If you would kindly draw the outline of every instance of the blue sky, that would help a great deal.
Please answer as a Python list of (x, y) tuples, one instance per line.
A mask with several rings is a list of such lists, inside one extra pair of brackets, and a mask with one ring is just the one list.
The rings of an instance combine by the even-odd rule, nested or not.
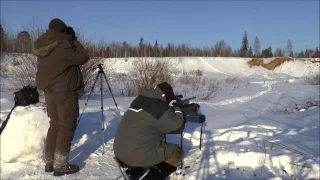
[(287, 40), (291, 39), (293, 46), (295, 52), (309, 48), (314, 48), (319, 45), (319, 1), (277, 1), (273, 0), (241, 1), (194, 1), (158, 1), (154, 0), (144, 1), (91, 1), (87, 0), (79, 1), (49, 1), (45, 0), (41, 1), (1, 1), (1, 21), (6, 22), (7, 26), (14, 31), (18, 31), (22, 30), (22, 26), (35, 19), (36, 22), (46, 27), (51, 19), (58, 17), (65, 21), (67, 25), (72, 26), (85, 32), (85, 36), (97, 40), (104, 39), (107, 43), (114, 40), (122, 42), (126, 40), (129, 44), (138, 44), (140, 37), (144, 37), (145, 41), (153, 44), (157, 39), (160, 45), (166, 46), (168, 42), (176, 44), (184, 42), (193, 47), (213, 46), (218, 40), (224, 40), (235, 49), (240, 47), (243, 34), (247, 30), (249, 45), (252, 45), (256, 35), (260, 38), (262, 48), (267, 48), (270, 44), (274, 50), (277, 48), (285, 48)]

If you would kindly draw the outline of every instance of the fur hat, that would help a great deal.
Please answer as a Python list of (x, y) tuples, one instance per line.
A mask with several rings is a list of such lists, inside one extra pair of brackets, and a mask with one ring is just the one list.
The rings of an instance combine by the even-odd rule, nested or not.
[(57, 32), (63, 32), (67, 29), (67, 25), (61, 20), (57, 18), (53, 19), (52, 19), (49, 24), (49, 29)]
[(174, 94), (172, 86), (166, 82), (163, 82), (159, 84), (158, 83), (157, 88), (158, 86), (165, 95), (168, 103), (169, 103), (173, 100), (174, 96)]

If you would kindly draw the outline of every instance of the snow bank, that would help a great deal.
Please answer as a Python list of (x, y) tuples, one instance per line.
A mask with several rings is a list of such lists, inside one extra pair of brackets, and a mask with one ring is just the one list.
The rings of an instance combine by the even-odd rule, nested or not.
[[(286, 74), (295, 77), (301, 77), (311, 75), (315, 73), (319, 72), (319, 63), (313, 63), (309, 60), (310, 61), (303, 61), (298, 59), (294, 59), (294, 61), (289, 61), (284, 63), (278, 67), (273, 71), (271, 71), (262, 67), (254, 67), (250, 68), (247, 63), (251, 58), (225, 57), (174, 57), (170, 58), (149, 58), (154, 59), (169, 60), (176, 63), (176, 67), (182, 71), (199, 70), (203, 71), (205, 75), (224, 76), (239, 76), (262, 75), (268, 73), (277, 73)], [(132, 61), (139, 58), (105, 58), (104, 63), (105, 68), (113, 69), (117, 72), (126, 73), (129, 69)], [(268, 63), (276, 58), (265, 58), (263, 62)]]
[(44, 141), (46, 137), (46, 133), (49, 126), (49, 119), (47, 115), (45, 107), (44, 107), (37, 104), (24, 107), (19, 106), (14, 109), (6, 126), (1, 135), (1, 151), (1, 160), (7, 162), (23, 162), (28, 161), (35, 160), (41, 157), (44, 149)]
[[(314, 71), (319, 72), (319, 63), (313, 63), (310, 61), (319, 61), (319, 58), (314, 58), (310, 59), (304, 58), (294, 58), (293, 57), (294, 61), (286, 62), (278, 67), (274, 71), (270, 71), (264, 68), (260, 67), (254, 67), (250, 68), (246, 63), (253, 58), (229, 57), (166, 57), (162, 58), (148, 57), (144, 58), (151, 59), (157, 59), (166, 61), (170, 61), (175, 63), (177, 68), (181, 70), (181, 72), (186, 71), (195, 70), (199, 70), (203, 71), (205, 75), (213, 74), (216, 76), (224, 75), (233, 76), (242, 76), (259, 75), (272, 72), (277, 73), (281, 73), (290, 75), (296, 77), (300, 77), (310, 75), (310, 70)], [(104, 67), (106, 71), (113, 70), (120, 73), (126, 73), (128, 72), (133, 61), (142, 58), (131, 57), (129, 58), (104, 58), (103, 61)], [(17, 60), (29, 55), (23, 54), (16, 54), (3, 54), (1, 57), (1, 62), (6, 64), (6, 68), (10, 72), (13, 68), (12, 60)], [(274, 57), (270, 58), (263, 58), (264, 63), (268, 63), (275, 59)]]
[(280, 73), (287, 74), (291, 75), (295, 77), (312, 76), (317, 74), (320, 72), (319, 67), (320, 69), (320, 63), (313, 63), (309, 61), (293, 60), (295, 61), (287, 61), (275, 68), (274, 73)]

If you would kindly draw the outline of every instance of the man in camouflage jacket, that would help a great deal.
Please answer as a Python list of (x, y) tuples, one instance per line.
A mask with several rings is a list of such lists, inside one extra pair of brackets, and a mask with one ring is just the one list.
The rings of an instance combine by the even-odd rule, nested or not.
[(39, 89), (44, 91), (45, 98), (48, 109), (48, 114), (50, 118), (50, 126), (47, 133), (47, 137), (45, 147), (45, 171), (50, 172), (54, 171), (54, 175), (58, 176), (59, 175), (69, 174), (77, 172), (79, 169), (78, 165), (70, 165), (68, 162), (68, 158), (72, 139), (73, 139), (77, 124), (77, 118), (79, 114), (79, 107), (78, 103), (79, 93), (83, 91), (84, 85), (82, 74), (79, 66), (85, 64), (89, 59), (89, 55), (81, 44), (76, 40), (74, 31), (71, 27), (67, 27), (65, 23), (59, 19), (53, 19), (49, 24), (49, 29), (36, 40), (34, 46), (35, 48), (34, 53), (37, 57), (38, 65), (37, 64), (36, 82)]
[(180, 162), (183, 157), (183, 150), (178, 145), (170, 143), (166, 143), (163, 141), (166, 134), (183, 132), (185, 124), (184, 116), (181, 107), (172, 107), (168, 104), (173, 100), (174, 96), (173, 90), (170, 84), (163, 82), (154, 88), (146, 89), (133, 101), (121, 120), (114, 142), (114, 153), (117, 158), (128, 166), (137, 167), (147, 167), (154, 166), (160, 171), (164, 177), (175, 171)]

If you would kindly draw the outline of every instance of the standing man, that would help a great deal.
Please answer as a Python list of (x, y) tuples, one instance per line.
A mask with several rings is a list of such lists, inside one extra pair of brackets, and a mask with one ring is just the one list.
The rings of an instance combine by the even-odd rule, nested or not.
[(47, 133), (47, 137), (45, 147), (45, 172), (54, 172), (53, 176), (60, 176), (66, 174), (71, 174), (76, 172), (80, 169), (78, 165), (72, 165), (68, 163), (71, 143), (77, 126), (77, 119), (79, 115), (79, 105), (78, 103), (79, 93), (84, 91), (84, 86), (83, 77), (79, 66), (85, 64), (89, 59), (89, 55), (79, 41), (76, 39), (74, 30), (66, 25), (61, 19), (53, 19), (49, 24), (49, 29), (37, 39), (34, 45), (35, 48), (34, 53), (37, 57), (38, 65), (37, 64), (36, 82), (39, 89), (44, 91), (45, 100), (48, 108), (48, 115), (50, 118), (50, 126)]

